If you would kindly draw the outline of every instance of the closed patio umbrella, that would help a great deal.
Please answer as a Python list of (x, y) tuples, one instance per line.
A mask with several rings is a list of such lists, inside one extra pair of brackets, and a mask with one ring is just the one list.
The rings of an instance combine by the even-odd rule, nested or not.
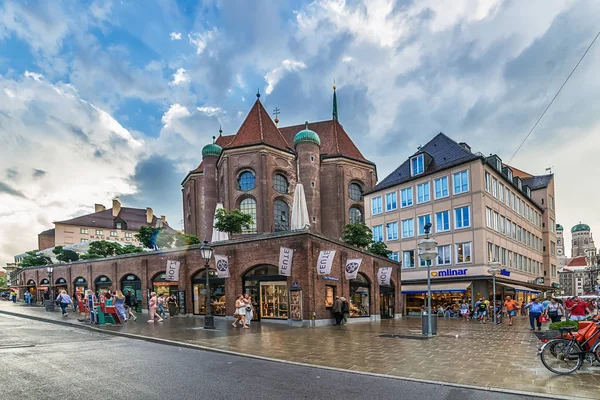
[(310, 226), (310, 223), (305, 194), (303, 186), (300, 182), (296, 186), (293, 199), (292, 213), (291, 226), (291, 230), (295, 230), (304, 229)]
[[(230, 239), (229, 238), (228, 233), (219, 231), (213, 226), (212, 237), (211, 242), (225, 241)], [(221, 203), (217, 203), (215, 211), (215, 221), (216, 219), (216, 215), (218, 210), (224, 208), (222, 204)]]

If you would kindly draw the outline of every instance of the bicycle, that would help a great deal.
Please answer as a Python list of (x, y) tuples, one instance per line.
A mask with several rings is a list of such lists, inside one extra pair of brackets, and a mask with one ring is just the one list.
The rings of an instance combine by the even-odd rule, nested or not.
[(571, 327), (558, 329), (561, 333), (561, 338), (551, 340), (543, 345), (539, 352), (541, 360), (545, 367), (552, 372), (561, 375), (565, 375), (570, 374), (580, 369), (586, 359), (592, 364), (594, 360), (600, 363), (600, 330), (600, 321), (596, 321), (574, 334), (572, 333), (578, 328)]

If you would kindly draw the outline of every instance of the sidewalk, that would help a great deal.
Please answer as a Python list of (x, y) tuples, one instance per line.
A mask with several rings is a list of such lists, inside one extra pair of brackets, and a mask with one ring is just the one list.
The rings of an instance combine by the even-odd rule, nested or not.
[[(131, 321), (124, 326), (97, 326), (102, 332), (140, 335), (152, 340), (161, 339), (242, 354), (328, 367), (408, 378), (498, 389), (506, 389), (552, 395), (600, 399), (600, 367), (584, 367), (572, 376), (558, 376), (545, 369), (537, 355), (538, 339), (528, 330), (528, 320), (524, 317), (517, 318), (515, 326), (471, 323), (453, 320), (439, 319), (437, 337), (430, 340), (420, 340), (420, 319), (416, 318), (350, 324), (342, 327), (297, 328), (271, 323), (255, 323), (250, 330), (231, 327), (231, 321), (216, 319), (217, 331), (203, 331), (203, 318), (174, 317), (163, 322), (148, 323), (146, 318), (138, 318), (137, 322)], [(8, 312), (80, 326), (90, 324), (78, 322), (72, 313), (66, 318), (60, 317), (60, 312), (50, 313), (41, 308), (1, 302), (0, 313)], [(379, 337), (383, 334), (399, 334), (409, 336), (402, 338)]]

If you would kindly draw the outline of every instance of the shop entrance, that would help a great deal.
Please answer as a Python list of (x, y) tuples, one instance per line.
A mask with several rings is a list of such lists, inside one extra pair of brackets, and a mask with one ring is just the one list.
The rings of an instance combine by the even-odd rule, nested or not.
[(120, 282), (121, 286), (121, 290), (124, 295), (127, 295), (128, 291), (131, 291), (132, 295), (134, 295), (137, 301), (136, 312), (142, 312), (142, 284), (141, 279), (137, 276), (133, 274), (130, 274), (123, 277)]
[(350, 317), (368, 317), (370, 314), (370, 284), (365, 275), (359, 272), (356, 278), (349, 281), (350, 291), (350, 302), (349, 306), (350, 310)]
[(88, 284), (86, 279), (82, 277), (77, 277), (73, 282), (74, 290), (75, 288), (75, 293), (78, 293), (85, 294), (85, 292), (88, 288)]
[(255, 311), (253, 320), (268, 319), (289, 319), (289, 294), (286, 276), (279, 275), (278, 268), (271, 265), (260, 265), (249, 270), (243, 277), (243, 292), (249, 294), (253, 302)]
[(40, 285), (38, 288), (39, 300), (42, 301), (45, 299), (50, 299), (51, 295), (50, 290), (50, 280), (45, 278), (40, 281)]
[(380, 317), (383, 319), (387, 319), (394, 318), (395, 314), (395, 289), (393, 285), (388, 287), (380, 287)]
[(157, 296), (159, 296), (162, 294), (166, 297), (173, 295), (177, 298), (178, 292), (177, 294), (178, 288), (178, 282), (174, 281), (166, 281), (166, 272), (162, 271), (155, 275), (152, 280), (152, 291), (156, 292)]
[(55, 281), (55, 293), (59, 294), (62, 290), (68, 291), (67, 282), (64, 278), (60, 278)]
[(97, 277), (94, 282), (95, 287), (97, 293), (112, 291), (112, 281), (106, 276), (102, 275), (102, 276)]
[(31, 303), (35, 303), (37, 298), (36, 296), (37, 294), (36, 285), (35, 281), (31, 279), (27, 281), (27, 285), (26, 289), (31, 295)]
[[(212, 315), (217, 316), (226, 316), (226, 301), (225, 278), (219, 278), (217, 272), (214, 270), (209, 270), (209, 278), (210, 296), (209, 294)], [(197, 315), (206, 315), (206, 298), (207, 294), (206, 285), (206, 269), (197, 272), (192, 278), (193, 302), (193, 313)]]

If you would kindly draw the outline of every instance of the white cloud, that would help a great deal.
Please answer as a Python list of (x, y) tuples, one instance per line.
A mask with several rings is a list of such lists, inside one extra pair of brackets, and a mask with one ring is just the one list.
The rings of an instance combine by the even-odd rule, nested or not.
[(291, 59), (286, 59), (282, 61), (281, 66), (274, 69), (267, 73), (264, 77), (267, 83), (266, 94), (272, 93), (276, 85), (283, 77), (287, 72), (292, 71), (298, 71), (307, 67), (304, 62)]
[(30, 78), (31, 78), (39, 82), (45, 77), (41, 74), (35, 73), (29, 71), (25, 71), (24, 76)]
[(189, 43), (196, 47), (196, 54), (199, 55), (203, 53), (207, 46), (209, 41), (213, 40), (216, 35), (216, 29), (211, 30), (200, 33), (201, 32), (192, 32), (188, 34)]
[(189, 76), (184, 68), (179, 68), (173, 76), (173, 79), (170, 84), (176, 86), (190, 81), (190, 77)]
[(182, 35), (181, 33), (171, 32), (170, 35), (170, 37), (172, 41), (176, 40), (180, 40), (182, 39)]
[(212, 116), (217, 114), (221, 112), (221, 109), (218, 107), (212, 107), (207, 106), (203, 107), (197, 107), (197, 110), (202, 113), (206, 114), (208, 116)]
[[(0, 145), (2, 149), (0, 160), (0, 182), (4, 182), (24, 196), (11, 195), (6, 191), (0, 191), (0, 202), (8, 212), (0, 212), (0, 261), (7, 262), (16, 254), (37, 248), (37, 233), (52, 227), (52, 221), (70, 218), (76, 212), (91, 212), (95, 203), (107, 203), (112, 197), (122, 194), (134, 193), (136, 189), (129, 180), (144, 150), (144, 145), (141, 140), (137, 140), (108, 113), (81, 99), (72, 87), (61, 83), (51, 84), (46, 80), (36, 79), (35, 75), (21, 80), (11, 80), (0, 77), (0, 113), (3, 124), (0, 133)], [(4, 179), (7, 168), (18, 172), (9, 180)], [(42, 170), (46, 172), (32, 180), (32, 169)], [(52, 149), (45, 152), (39, 149)]]
[(161, 120), (165, 128), (172, 128), (176, 120), (184, 118), (190, 115), (190, 111), (186, 107), (176, 103), (171, 105), (169, 109), (163, 116)]

